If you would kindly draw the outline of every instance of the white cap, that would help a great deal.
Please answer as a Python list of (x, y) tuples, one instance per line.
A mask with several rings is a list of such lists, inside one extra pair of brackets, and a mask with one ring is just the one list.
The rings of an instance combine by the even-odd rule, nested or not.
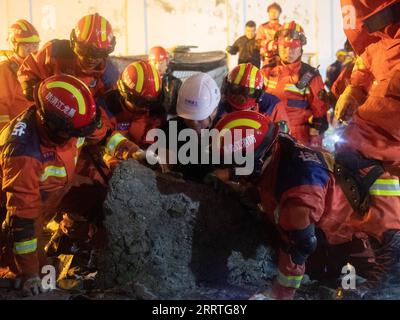
[(214, 111), (217, 107), (221, 98), (220, 90), (214, 79), (206, 73), (198, 73), (188, 78), (182, 85), (179, 91), (176, 110), (179, 117), (192, 120), (203, 120), (208, 118)]

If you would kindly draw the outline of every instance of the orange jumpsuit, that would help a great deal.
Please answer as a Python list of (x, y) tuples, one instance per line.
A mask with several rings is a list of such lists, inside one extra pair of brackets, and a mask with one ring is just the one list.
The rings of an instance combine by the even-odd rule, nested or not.
[(264, 63), (262, 64), (268, 63), (271, 58), (274, 58), (272, 57), (278, 53), (276, 52), (272, 52), (270, 46), (271, 41), (273, 41), (276, 33), (276, 32), (283, 26), (279, 23), (265, 22), (267, 23), (261, 24), (257, 30), (256, 39), (256, 41), (260, 41), (260, 53), (262, 60)]
[(13, 119), (19, 114), (33, 104), (29, 101), (28, 101), (23, 94), (20, 84), (17, 78), (17, 73), (18, 69), (23, 60), (16, 55), (14, 55), (6, 60), (0, 62), (0, 84), (1, 82), (0, 91), (0, 129), (2, 129), (9, 121)]
[(70, 47), (70, 40), (52, 40), (44, 45), (37, 53), (29, 55), (25, 60), (21, 66), (18, 73), (18, 79), (21, 84), (25, 82), (33, 80), (40, 81), (52, 75), (59, 74), (67, 74), (72, 75), (78, 78), (82, 81), (87, 84), (94, 96), (96, 98), (110, 89), (114, 88), (118, 77), (118, 71), (108, 58), (95, 70), (86, 70), (82, 69), (76, 56)]
[[(133, 111), (128, 110), (124, 105), (123, 99), (117, 90), (112, 90), (105, 95), (104, 100), (102, 100), (102, 106), (108, 117), (109, 125), (112, 129), (118, 132), (141, 148), (146, 148), (149, 144), (146, 140), (146, 135), (151, 129), (160, 128), (167, 120), (167, 114), (161, 106), (158, 110), (150, 110), (146, 108), (137, 108)], [(116, 161), (115, 157), (110, 157), (105, 154), (104, 159), (109, 166), (113, 167), (118, 161)]]
[(76, 164), (84, 142), (97, 143), (102, 140), (106, 139), (106, 151), (111, 155), (121, 158), (125, 156), (126, 150), (131, 146), (126, 144), (126, 140), (120, 133), (111, 133), (108, 127), (104, 125), (96, 130), (91, 136), (84, 138), (71, 138), (66, 144), (62, 146), (51, 143), (36, 122), (35, 106), (25, 111), (18, 119), (13, 119), (0, 135), (0, 150), (1, 154), (0, 165), (2, 196), (6, 198), (7, 217), (14, 220), (10, 226), (15, 257), (18, 267), (18, 273), (24, 277), (28, 277), (39, 273), (39, 257), (42, 252), (44, 245), (41, 238), (43, 221), (49, 214), (53, 214), (64, 196), (75, 182), (75, 176)]
[(303, 144), (308, 145), (312, 144), (312, 137), (310, 134), (310, 129), (309, 120), (312, 115), (315, 118), (321, 118), (326, 117), (327, 107), (323, 101), (319, 98), (319, 94), (324, 88), (324, 84), (321, 76), (317, 75), (313, 77), (308, 86), (303, 89), (298, 89), (296, 86), (300, 79), (300, 70), (303, 62), (299, 61), (292, 64), (285, 65), (280, 61), (276, 67), (264, 67), (262, 71), (266, 81), (266, 92), (270, 93), (276, 96), (285, 104), (287, 113), (289, 118), (289, 126), (291, 134)]
[[(313, 250), (307, 253), (302, 261), (296, 261), (293, 246), (294, 239), (291, 234), (304, 230), (312, 224), (323, 232), (330, 245), (336, 245), (350, 242), (357, 234), (365, 234), (381, 241), (384, 233), (390, 229), (400, 230), (400, 191), (399, 178), (392, 176), (386, 172), (370, 187), (371, 205), (369, 211), (362, 217), (355, 213), (346, 198), (341, 188), (337, 183), (329, 167), (326, 154), (314, 151), (296, 143), (286, 135), (279, 138), (272, 160), (264, 172), (257, 186), (259, 191), (262, 206), (265, 213), (276, 226), (280, 232), (283, 245), (280, 251), (278, 265), (279, 273), (273, 287), (274, 294), (280, 299), (291, 299), (299, 286), (305, 271), (305, 262)], [(300, 242), (300, 249), (305, 247)]]
[[(353, 116), (353, 120), (343, 134), (343, 143), (338, 145), (338, 149), (349, 147), (358, 151), (366, 157), (383, 161), (386, 169), (395, 172), (400, 162), (400, 115), (398, 111), (400, 107), (399, 93), (400, 75), (400, 22), (395, 23), (378, 32), (369, 33), (363, 25), (366, 18), (380, 11), (381, 9), (400, 2), (399, 0), (361, 1), (341, 0), (342, 7), (346, 5), (353, 5), (356, 9), (356, 28), (344, 30), (353, 47), (360, 56), (365, 68), (352, 76), (352, 85), (361, 87), (368, 91), (369, 96), (364, 104), (360, 106)], [(343, 13), (346, 20), (345, 12)], [(368, 81), (364, 82), (367, 77)]]

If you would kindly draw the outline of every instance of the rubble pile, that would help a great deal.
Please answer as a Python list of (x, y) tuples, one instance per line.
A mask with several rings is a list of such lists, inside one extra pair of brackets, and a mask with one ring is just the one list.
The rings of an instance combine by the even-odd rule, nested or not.
[(107, 288), (132, 282), (144, 292), (147, 298), (152, 297), (164, 299), (199, 298), (219, 298), (223, 299), (248, 298), (256, 288), (262, 285), (276, 274), (276, 267), (273, 262), (275, 253), (269, 244), (268, 227), (244, 209), (235, 195), (218, 192), (209, 186), (183, 180), (168, 174), (160, 174), (132, 160), (123, 163), (116, 170), (110, 183), (110, 190), (105, 203), (106, 214), (105, 225), (108, 230), (108, 247), (101, 259), (99, 277), (103, 286)]

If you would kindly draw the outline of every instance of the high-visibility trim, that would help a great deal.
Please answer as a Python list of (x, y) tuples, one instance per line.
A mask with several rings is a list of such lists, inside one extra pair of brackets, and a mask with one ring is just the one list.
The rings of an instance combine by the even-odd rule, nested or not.
[(77, 139), (77, 143), (76, 145), (78, 149), (82, 147), (85, 141), (85, 137), (80, 137)]
[(277, 87), (277, 83), (276, 81), (268, 80), (267, 78), (266, 83), (266, 87), (268, 88), (275, 89)]
[(40, 39), (38, 35), (33, 35), (33, 36), (22, 38), (20, 38), (16, 37), (15, 40), (19, 43), (35, 43), (40, 42)]
[(86, 112), (86, 106), (84, 98), (80, 90), (77, 89), (77, 88), (70, 84), (66, 82), (60, 81), (55, 81), (48, 84), (47, 83), (47, 87), (48, 89), (55, 88), (62, 88), (70, 92), (76, 99), (78, 103), (78, 110), (79, 114), (84, 115)]
[(287, 276), (282, 273), (279, 270), (278, 273), (277, 279), (278, 283), (285, 287), (288, 287), (297, 289), (300, 287), (303, 277), (303, 275), (297, 276)]
[(136, 92), (140, 94), (142, 92), (144, 83), (144, 71), (142, 65), (139, 63), (135, 63), (134, 66), (136, 68), (137, 74), (137, 80), (135, 88)]
[(151, 71), (152, 69), (154, 79), (155, 87), (156, 92), (158, 92), (160, 88), (159, 78), (158, 73), (154, 66), (151, 65)]
[(64, 167), (49, 166), (44, 169), (44, 173), (42, 175), (40, 179), (41, 182), (43, 182), (49, 178), (49, 177), (53, 177), (62, 178), (66, 177), (67, 175), (65, 167)]
[(22, 242), (15, 242), (14, 245), (14, 252), (19, 255), (31, 253), (36, 251), (37, 249), (37, 238)]
[(298, 32), (300, 32), (301, 31), (300, 26), (299, 24), (296, 24), (296, 26), (295, 30)]
[(101, 41), (104, 42), (107, 40), (107, 21), (103, 16), (101, 19)]
[(245, 72), (246, 68), (246, 64), (241, 64), (240, 67), (239, 71), (234, 81), (234, 84), (240, 84), (241, 81)]
[(20, 26), (23, 31), (27, 31), (28, 29), (24, 22), (22, 21), (17, 21), (16, 23)]
[(1, 115), (0, 118), (0, 123), (7, 123), (11, 120), (10, 119), (9, 115)]
[(399, 180), (397, 179), (377, 179), (373, 185), (371, 187), (369, 191), (370, 195), (381, 196), (400, 196), (400, 187)]
[(256, 77), (258, 69), (256, 67), (252, 67), (250, 77), (250, 91), (251, 95), (253, 92), (254, 94), (255, 88)]
[(357, 56), (353, 69), (354, 71), (359, 70), (365, 70), (366, 68), (366, 67), (363, 60), (360, 56)]
[(106, 146), (106, 152), (113, 156), (117, 147), (123, 140), (127, 140), (127, 138), (122, 135), (123, 134), (117, 133), (110, 138)]
[(85, 17), (85, 20), (83, 30), (81, 35), (81, 39), (84, 40), (86, 40), (88, 36), (92, 20), (92, 16), (90, 15), (89, 15)]
[(310, 94), (310, 91), (308, 87), (307, 87), (304, 89), (299, 89), (293, 84), (286, 84), (285, 87), (285, 91), (289, 91), (303, 95), (307, 95)]
[(237, 119), (239, 120), (235, 120), (228, 123), (227, 124), (223, 129), (231, 129), (237, 127), (246, 127), (246, 126), (254, 129), (258, 129), (261, 127), (261, 123), (260, 123), (257, 121), (249, 119)]

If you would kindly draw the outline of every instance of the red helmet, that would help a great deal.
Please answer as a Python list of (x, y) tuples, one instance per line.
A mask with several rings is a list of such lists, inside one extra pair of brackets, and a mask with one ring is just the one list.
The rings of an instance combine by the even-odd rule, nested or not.
[(254, 158), (256, 165), (256, 171), (261, 169), (263, 163), (277, 140), (279, 132), (278, 126), (274, 124), (268, 116), (252, 111), (236, 111), (225, 115), (216, 125), (215, 127), (220, 133), (220, 153), (225, 155), (243, 151), (254, 152)]
[[(245, 64), (240, 64), (233, 69), (228, 75), (226, 79), (226, 87), (224, 88), (224, 92), (229, 103), (235, 110), (245, 110), (254, 106), (264, 91), (264, 78), (261, 71), (256, 67), (249, 63)], [(238, 96), (242, 96), (242, 100), (235, 98)]]
[(50, 133), (51, 138), (55, 137), (57, 141), (65, 141), (72, 137), (83, 137), (92, 134), (99, 122), (100, 115), (97, 111), (95, 102), (90, 90), (81, 80), (69, 75), (55, 75), (43, 80), (35, 93), (35, 99), (39, 114), (45, 127)]
[(71, 45), (75, 53), (82, 56), (105, 57), (114, 51), (116, 40), (110, 23), (103, 17), (96, 13), (81, 18), (71, 33)]
[(282, 27), (275, 35), (275, 40), (279, 42), (278, 43), (283, 45), (287, 47), (291, 47), (294, 48), (306, 45), (307, 41), (302, 27), (294, 21), (290, 21), (292, 22), (285, 23)]
[(126, 67), (117, 83), (120, 93), (123, 97), (137, 106), (142, 107), (146, 106), (151, 107), (159, 105), (159, 100), (161, 96), (161, 85), (162, 87), (161, 79), (155, 67), (146, 61), (139, 61), (130, 64)]
[(9, 38), (7, 39), (13, 43), (19, 44), (24, 43), (36, 43), (40, 42), (40, 38), (38, 33), (34, 26), (26, 20), (21, 19), (21, 20), (16, 21), (13, 25), (12, 24), (9, 30)]
[(169, 59), (169, 54), (166, 49), (162, 48), (164, 47), (157, 46), (150, 49), (148, 59), (150, 61), (154, 61), (158, 62), (166, 60), (168, 61)]

